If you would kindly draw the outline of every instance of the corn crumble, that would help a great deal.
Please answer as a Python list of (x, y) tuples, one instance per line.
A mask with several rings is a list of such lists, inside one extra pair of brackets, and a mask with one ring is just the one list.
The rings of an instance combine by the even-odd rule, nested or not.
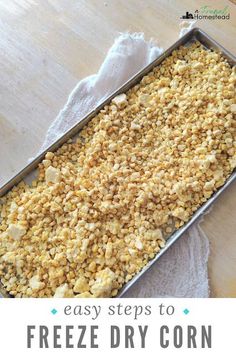
[(120, 288), (145, 266), (165, 244), (165, 239), (176, 229), (182, 226), (201, 205), (222, 185), (236, 167), (235, 138), (235, 119), (236, 109), (235, 92), (236, 70), (230, 66), (220, 53), (204, 49), (197, 41), (189, 47), (181, 47), (143, 78), (141, 82), (125, 93), (118, 96), (84, 127), (76, 140), (70, 140), (55, 152), (48, 152), (39, 167), (39, 177), (29, 185), (22, 181), (1, 199), (0, 210), (0, 278), (4, 287), (13, 297), (109, 297), (116, 296)]

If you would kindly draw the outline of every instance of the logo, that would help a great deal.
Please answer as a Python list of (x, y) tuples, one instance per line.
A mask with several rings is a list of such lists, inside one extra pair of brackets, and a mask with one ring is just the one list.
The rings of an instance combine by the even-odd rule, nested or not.
[(200, 9), (196, 9), (194, 13), (189, 13), (191, 12), (186, 11), (186, 14), (181, 16), (180, 19), (189, 20), (201, 20), (205, 19), (212, 20), (218, 19), (219, 20), (226, 20), (230, 19), (229, 7), (227, 6), (222, 9), (211, 8), (213, 7), (206, 5), (204, 7), (203, 5)]
[(194, 19), (194, 18), (193, 14), (192, 14), (187, 11), (185, 16), (184, 14), (181, 18), (182, 19)]

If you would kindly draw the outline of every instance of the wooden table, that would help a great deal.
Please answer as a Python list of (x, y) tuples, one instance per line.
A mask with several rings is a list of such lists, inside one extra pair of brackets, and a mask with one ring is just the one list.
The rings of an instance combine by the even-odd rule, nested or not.
[[(1, 69), (0, 96), (0, 186), (26, 164), (28, 159), (36, 154), (42, 143), (48, 127), (65, 103), (70, 92), (80, 79), (97, 71), (106, 53), (120, 31), (144, 32), (147, 39), (151, 37), (157, 40), (159, 45), (166, 48), (178, 38), (180, 18), (187, 11), (192, 12), (204, 5), (210, 5), (218, 10), (228, 6), (230, 13), (230, 20), (206, 20), (198, 21), (197, 26), (202, 28), (236, 55), (236, 6), (232, 2), (220, 0), (212, 2), (188, 0), (181, 1), (151, 0), (40, 0), (0, 0), (0, 65)], [(211, 248), (209, 263), (209, 272), (211, 291), (211, 296), (220, 297), (236, 297), (236, 185), (234, 184), (216, 203), (213, 209), (206, 217), (202, 225), (210, 240)]]

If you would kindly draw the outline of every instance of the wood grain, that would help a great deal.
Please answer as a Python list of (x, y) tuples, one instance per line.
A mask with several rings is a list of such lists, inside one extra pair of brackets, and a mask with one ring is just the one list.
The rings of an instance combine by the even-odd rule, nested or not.
[[(78, 80), (97, 71), (107, 51), (120, 31), (144, 32), (147, 39), (154, 38), (161, 47), (167, 48), (178, 38), (180, 18), (186, 11), (193, 12), (207, 3), (203, 1), (187, 0), (182, 1), (150, 0), (79, 0), (0, 0), (0, 61), (1, 69), (0, 92), (0, 186), (27, 164), (27, 160), (36, 154), (43, 141), (47, 129), (65, 103), (68, 96)], [(209, 263), (209, 271), (211, 290), (211, 296), (221, 296), (236, 297), (236, 185), (233, 185), (217, 202), (210, 213), (206, 216), (202, 225), (210, 240), (211, 248)], [(233, 53), (236, 54), (236, 7), (233, 2), (218, 0), (214, 3), (214, 8), (221, 9), (228, 5), (231, 20), (206, 20), (198, 21), (197, 26), (203, 29)], [(209, 2), (212, 7), (214, 2)]]

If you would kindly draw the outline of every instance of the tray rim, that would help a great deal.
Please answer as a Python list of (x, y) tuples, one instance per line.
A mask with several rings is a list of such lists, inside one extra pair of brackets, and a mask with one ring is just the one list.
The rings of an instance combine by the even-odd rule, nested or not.
[[(54, 142), (38, 155), (28, 164), (6, 182), (3, 185), (0, 189), (0, 199), (12, 188), (33, 171), (43, 159), (45, 155), (48, 151), (55, 151), (68, 140), (76, 135), (92, 118), (96, 116), (103, 107), (108, 104), (116, 96), (128, 90), (141, 80), (143, 76), (150, 72), (153, 68), (157, 66), (170, 55), (171, 55), (172, 51), (192, 41), (197, 40), (204, 45), (205, 40), (213, 49), (218, 50), (227, 58), (231, 65), (236, 65), (236, 57), (208, 35), (208, 34), (201, 29), (197, 27), (187, 33), (168, 48), (156, 59), (135, 74), (121, 86), (111, 94), (101, 103), (92, 110)], [(121, 288), (116, 297), (121, 297), (147, 272), (168, 249), (176, 241), (181, 237), (184, 233), (200, 216), (204, 214), (207, 210), (219, 196), (232, 182), (236, 180), (236, 171), (234, 171), (222, 187), (219, 188), (192, 216), (190, 220), (179, 229), (174, 232), (168, 239), (164, 248), (151, 260), (127, 283)], [(0, 297), (11, 297), (0, 283)]]

